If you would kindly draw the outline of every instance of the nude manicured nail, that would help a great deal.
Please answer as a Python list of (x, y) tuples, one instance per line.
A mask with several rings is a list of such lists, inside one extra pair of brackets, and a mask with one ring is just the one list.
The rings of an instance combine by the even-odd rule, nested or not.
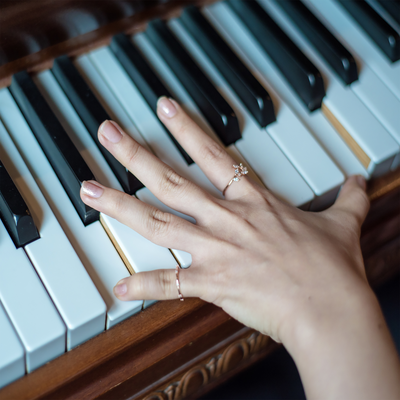
[(120, 296), (124, 295), (127, 291), (127, 286), (123, 281), (119, 283), (114, 287), (114, 292), (116, 296)]
[(357, 177), (356, 175), (356, 180), (358, 185), (364, 190), (366, 190), (366, 181), (364, 177), (360, 175), (358, 175)]
[(164, 96), (160, 98), (159, 99), (157, 105), (158, 110), (164, 115), (168, 118), (171, 118), (176, 115), (177, 111), (177, 110), (175, 106), (171, 101), (171, 100)]
[(101, 135), (102, 135), (111, 142), (114, 143), (118, 143), (122, 138), (122, 134), (118, 128), (110, 121), (106, 120), (107, 121), (104, 121), (100, 127), (100, 131)]
[(97, 182), (91, 181), (84, 181), (81, 188), (82, 192), (86, 195), (93, 198), (98, 198), (103, 194), (104, 190)]

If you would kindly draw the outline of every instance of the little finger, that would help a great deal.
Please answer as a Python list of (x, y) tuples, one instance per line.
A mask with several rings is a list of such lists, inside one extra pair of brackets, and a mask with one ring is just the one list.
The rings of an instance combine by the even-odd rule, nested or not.
[(201, 297), (202, 294), (206, 287), (205, 280), (197, 269), (192, 268), (190, 269), (178, 269), (179, 292), (178, 290), (176, 270), (170, 269), (163, 269), (137, 273), (118, 282), (114, 289), (114, 293), (118, 299), (125, 301), (136, 300), (166, 300), (180, 298), (179, 293), (184, 297)]

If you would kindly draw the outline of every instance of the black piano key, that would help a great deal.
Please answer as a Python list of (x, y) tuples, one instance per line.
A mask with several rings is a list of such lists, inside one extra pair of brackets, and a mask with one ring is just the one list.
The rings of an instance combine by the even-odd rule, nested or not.
[(64, 91), (103, 155), (112, 170), (126, 193), (133, 194), (138, 190), (142, 188), (143, 184), (126, 168), (106, 149), (99, 142), (97, 133), (98, 129), (102, 122), (111, 118), (97, 99), (68, 56), (62, 56), (54, 60), (52, 71), (57, 80)]
[(66, 191), (84, 224), (87, 225), (99, 219), (99, 212), (84, 204), (80, 198), (80, 189), (82, 181), (96, 179), (67, 134), (64, 130), (37, 87), (27, 72), (23, 71), (14, 75), (9, 89), (14, 98), (31, 128), (36, 138)]
[[(114, 54), (137, 87), (156, 116), (157, 114), (157, 102), (160, 96), (172, 97), (168, 90), (153, 71), (150, 66), (141, 54), (125, 34), (119, 34), (114, 36), (111, 42), (110, 47)], [(194, 163), (190, 156), (186, 152), (167, 128), (163, 127), (187, 163), (189, 165)]]
[(29, 210), (24, 200), (7, 171), (2, 162), (0, 160), (0, 217), (11, 237), (14, 243), (17, 248), (24, 246), (40, 238), (40, 236)]
[(352, 17), (379, 47), (392, 62), (398, 61), (400, 58), (400, 35), (364, 0), (338, 0), (339, 3)]
[(272, 19), (264, 9), (255, 1), (229, 0), (228, 4), (231, 8), (244, 23), (252, 34), (276, 65), (298, 95), (311, 112), (320, 108), (325, 92), (323, 79), (319, 71), (315, 66), (300, 50), (283, 31)]
[(400, 25), (400, 1), (396, 0), (377, 0), (379, 4), (383, 7), (394, 20)]
[(350, 84), (358, 79), (358, 73), (356, 64), (353, 56), (318, 19), (300, 0), (279, 0), (276, 4), (281, 7), (292, 20), (299, 28), (311, 43), (346, 85)]
[(193, 6), (185, 8), (180, 18), (187, 30), (198, 43), (209, 57), (260, 125), (262, 128), (277, 120), (275, 114), (272, 101), (268, 93), (260, 83), (256, 79), (221, 37), (203, 15), (197, 7)]
[(183, 47), (164, 22), (160, 20), (154, 20), (149, 23), (146, 31), (146, 35), (173, 71), (177, 77), (186, 89), (222, 142), (227, 146), (234, 143), (241, 138), (241, 135), (237, 118), (233, 110), (200, 69), (188, 53)]

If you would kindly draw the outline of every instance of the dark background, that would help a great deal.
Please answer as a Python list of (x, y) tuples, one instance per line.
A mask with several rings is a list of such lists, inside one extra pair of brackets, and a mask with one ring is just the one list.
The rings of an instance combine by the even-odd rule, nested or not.
[[(200, 400), (256, 400), (260, 399), (265, 400), (292, 400), (305, 399), (305, 395), (303, 389), (300, 378), (293, 360), (283, 347), (265, 359), (254, 365), (215, 390), (203, 396)], [(378, 289), (376, 292), (397, 348), (398, 353), (400, 354), (400, 274), (397, 277)]]

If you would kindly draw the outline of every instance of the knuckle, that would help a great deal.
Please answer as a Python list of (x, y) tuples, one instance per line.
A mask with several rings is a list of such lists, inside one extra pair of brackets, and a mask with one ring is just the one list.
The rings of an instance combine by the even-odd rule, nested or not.
[(202, 158), (207, 161), (209, 161), (217, 159), (222, 159), (225, 154), (225, 150), (217, 143), (215, 141), (204, 146), (202, 150), (201, 151)]
[(138, 273), (140, 274), (134, 274), (137, 275), (133, 277), (137, 278), (134, 281), (134, 288), (133, 292), (134, 292), (136, 297), (139, 298), (144, 298), (147, 290), (147, 282), (143, 273)]
[(113, 210), (114, 208), (114, 214), (119, 216), (124, 215), (127, 209), (127, 204), (125, 195), (121, 193), (119, 193), (114, 199)]
[(177, 192), (184, 192), (187, 187), (189, 183), (186, 179), (181, 176), (172, 169), (166, 169), (162, 177), (160, 186), (160, 190), (164, 196), (170, 196), (173, 192), (175, 196)]
[(268, 190), (258, 186), (252, 182), (245, 181), (250, 183), (249, 187), (247, 191), (244, 195), (245, 198), (248, 203), (256, 207), (262, 207), (269, 206), (273, 209), (273, 206), (279, 206), (279, 203), (272, 193), (268, 191)]
[(193, 122), (187, 118), (181, 118), (178, 125), (175, 127), (174, 132), (175, 136), (179, 137), (181, 136), (186, 135), (187, 132), (193, 129)]
[(169, 277), (170, 277), (169, 271), (165, 270), (160, 270), (158, 276), (158, 282), (161, 289), (161, 291), (167, 298), (170, 292), (171, 284)]
[(131, 140), (129, 145), (126, 149), (126, 157), (125, 155), (126, 161), (126, 165), (133, 165), (135, 164), (137, 159), (140, 154), (141, 147), (138, 143), (133, 140)]
[(148, 220), (148, 230), (153, 237), (160, 236), (166, 236), (168, 233), (169, 227), (171, 220), (171, 215), (163, 212), (155, 208), (150, 214)]

